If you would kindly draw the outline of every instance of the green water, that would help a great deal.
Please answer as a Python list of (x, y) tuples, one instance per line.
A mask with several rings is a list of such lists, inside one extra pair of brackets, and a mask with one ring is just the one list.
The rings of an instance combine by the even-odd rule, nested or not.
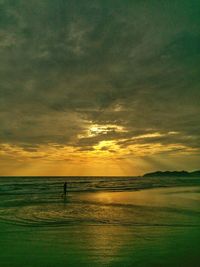
[(25, 229), (1, 224), (0, 255), (1, 266), (7, 267), (38, 266), (106, 266), (171, 266), (199, 266), (200, 258), (199, 247), (200, 249), (200, 229), (195, 227), (152, 227), (110, 226), (74, 226), (64, 227), (57, 229), (41, 229), (36, 227)]
[(138, 267), (163, 267), (167, 266), (178, 267), (200, 267), (200, 187), (194, 187), (175, 188), (145, 190), (133, 192), (104, 192), (75, 194), (69, 195), (67, 200), (59, 199), (55, 201), (40, 202), (36, 201), (28, 202), (23, 200), (19, 201), (14, 205), (13, 198), (11, 202), (7, 199), (0, 206), (0, 267), (42, 267), (73, 266), (99, 267), (103, 266), (118, 267)]

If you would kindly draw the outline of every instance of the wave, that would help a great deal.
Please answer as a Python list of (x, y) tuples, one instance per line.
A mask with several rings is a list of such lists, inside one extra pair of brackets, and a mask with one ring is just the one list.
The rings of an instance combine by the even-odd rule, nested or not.
[[(198, 186), (200, 181), (191, 179), (185, 183), (181, 178), (168, 181), (158, 178), (133, 178), (127, 177), (121, 178), (83, 178), (74, 180), (73, 178), (51, 179), (47, 178), (35, 179), (0, 179), (0, 222), (21, 226), (34, 227), (61, 227), (69, 225), (85, 224), (90, 225), (120, 225), (156, 227), (200, 227), (200, 213), (199, 196), (200, 190)], [(142, 197), (137, 197), (132, 199), (132, 194), (128, 191), (137, 191), (143, 189), (167, 187), (168, 188), (174, 186), (184, 186), (175, 188), (170, 190), (166, 189), (155, 196), (156, 192), (150, 193), (152, 190), (142, 191)], [(66, 198), (62, 198), (63, 188), (63, 182), (68, 181), (68, 193)], [(101, 194), (105, 196), (101, 200), (93, 197)], [(121, 199), (115, 198), (116, 194), (121, 194)], [(195, 185), (195, 188), (184, 187), (187, 185)], [(135, 192), (134, 195), (141, 194), (141, 192)], [(126, 197), (130, 194), (131, 200)], [(89, 194), (92, 192), (97, 192), (97, 194)]]
[(32, 194), (38, 195), (53, 194), (57, 195), (63, 192), (63, 183), (65, 182), (69, 183), (67, 188), (68, 192), (85, 192), (108, 191), (132, 191), (146, 189), (163, 187), (184, 186), (191, 186), (200, 185), (200, 179), (190, 178), (181, 178), (167, 179), (155, 177), (153, 178), (136, 177), (132, 178), (128, 177), (103, 177), (93, 178), (95, 177), (87, 178), (68, 178), (70, 177), (55, 179), (57, 178), (41, 178), (42, 179), (36, 178), (29, 178), (9, 179), (5, 179), (0, 178), (0, 195), (34, 195)]

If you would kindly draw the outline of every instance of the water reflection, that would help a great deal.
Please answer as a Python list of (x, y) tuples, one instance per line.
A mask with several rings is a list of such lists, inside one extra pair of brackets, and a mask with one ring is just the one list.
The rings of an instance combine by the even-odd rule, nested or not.
[(168, 225), (174, 226), (199, 225), (200, 221), (199, 217), (200, 207), (199, 189), (195, 188), (188, 188), (188, 190), (184, 189), (167, 189), (147, 190), (135, 192), (111, 192), (72, 194), (65, 196), (55, 198), (39, 199), (35, 202), (22, 201), (14, 207), (13, 202), (2, 209), (0, 216), (7, 222), (11, 221), (17, 224), (41, 226), (48, 226), (67, 225), (71, 223), (76, 224), (104, 224), (141, 226)]
[[(194, 264), (199, 259), (200, 217), (200, 207), (199, 188), (173, 188), (169, 189), (148, 190), (133, 192), (76, 193), (68, 195), (64, 198), (60, 196), (54, 197), (37, 198), (32, 202), (28, 199), (19, 198), (16, 206), (13, 200), (4, 200), (7, 206), (0, 208), (0, 227), (1, 233), (0, 248), (1, 266), (17, 267), (26, 265), (22, 262), (24, 256), (18, 257), (18, 255), (29, 255), (29, 266), (76, 266), (97, 267), (146, 266), (150, 267), (159, 266), (199, 266)], [(10, 248), (12, 248), (12, 257), (10, 257)], [(13, 244), (20, 244), (20, 246), (13, 246)], [(185, 256), (190, 254), (190, 259)]]

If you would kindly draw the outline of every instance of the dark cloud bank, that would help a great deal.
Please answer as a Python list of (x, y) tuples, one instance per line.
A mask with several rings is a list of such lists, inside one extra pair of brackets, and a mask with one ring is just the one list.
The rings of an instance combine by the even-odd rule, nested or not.
[[(123, 148), (134, 142), (134, 137), (145, 134), (159, 132), (165, 136), (140, 139), (139, 143), (160, 143), (164, 145), (176, 143), (198, 149), (200, 145), (200, 41), (200, 2), (194, 0), (188, 1), (136, 1), (64, 0), (41, 0), (0, 0), (0, 77), (1, 81), (0, 90), (0, 143), (16, 144), (25, 148), (47, 143), (57, 143), (61, 145), (73, 145), (81, 150), (88, 149), (102, 140), (116, 140)], [(77, 137), (88, 128), (88, 123), (103, 125), (107, 124), (122, 126), (127, 131), (121, 132), (114, 130), (89, 137)], [(170, 132), (178, 132), (176, 134), (166, 134)]]

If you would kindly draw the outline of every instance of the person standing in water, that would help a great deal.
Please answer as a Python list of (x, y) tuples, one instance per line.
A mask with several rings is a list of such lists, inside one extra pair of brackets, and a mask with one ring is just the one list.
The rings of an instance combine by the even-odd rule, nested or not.
[(66, 196), (67, 188), (67, 182), (65, 182), (63, 187), (64, 191), (64, 196)]

